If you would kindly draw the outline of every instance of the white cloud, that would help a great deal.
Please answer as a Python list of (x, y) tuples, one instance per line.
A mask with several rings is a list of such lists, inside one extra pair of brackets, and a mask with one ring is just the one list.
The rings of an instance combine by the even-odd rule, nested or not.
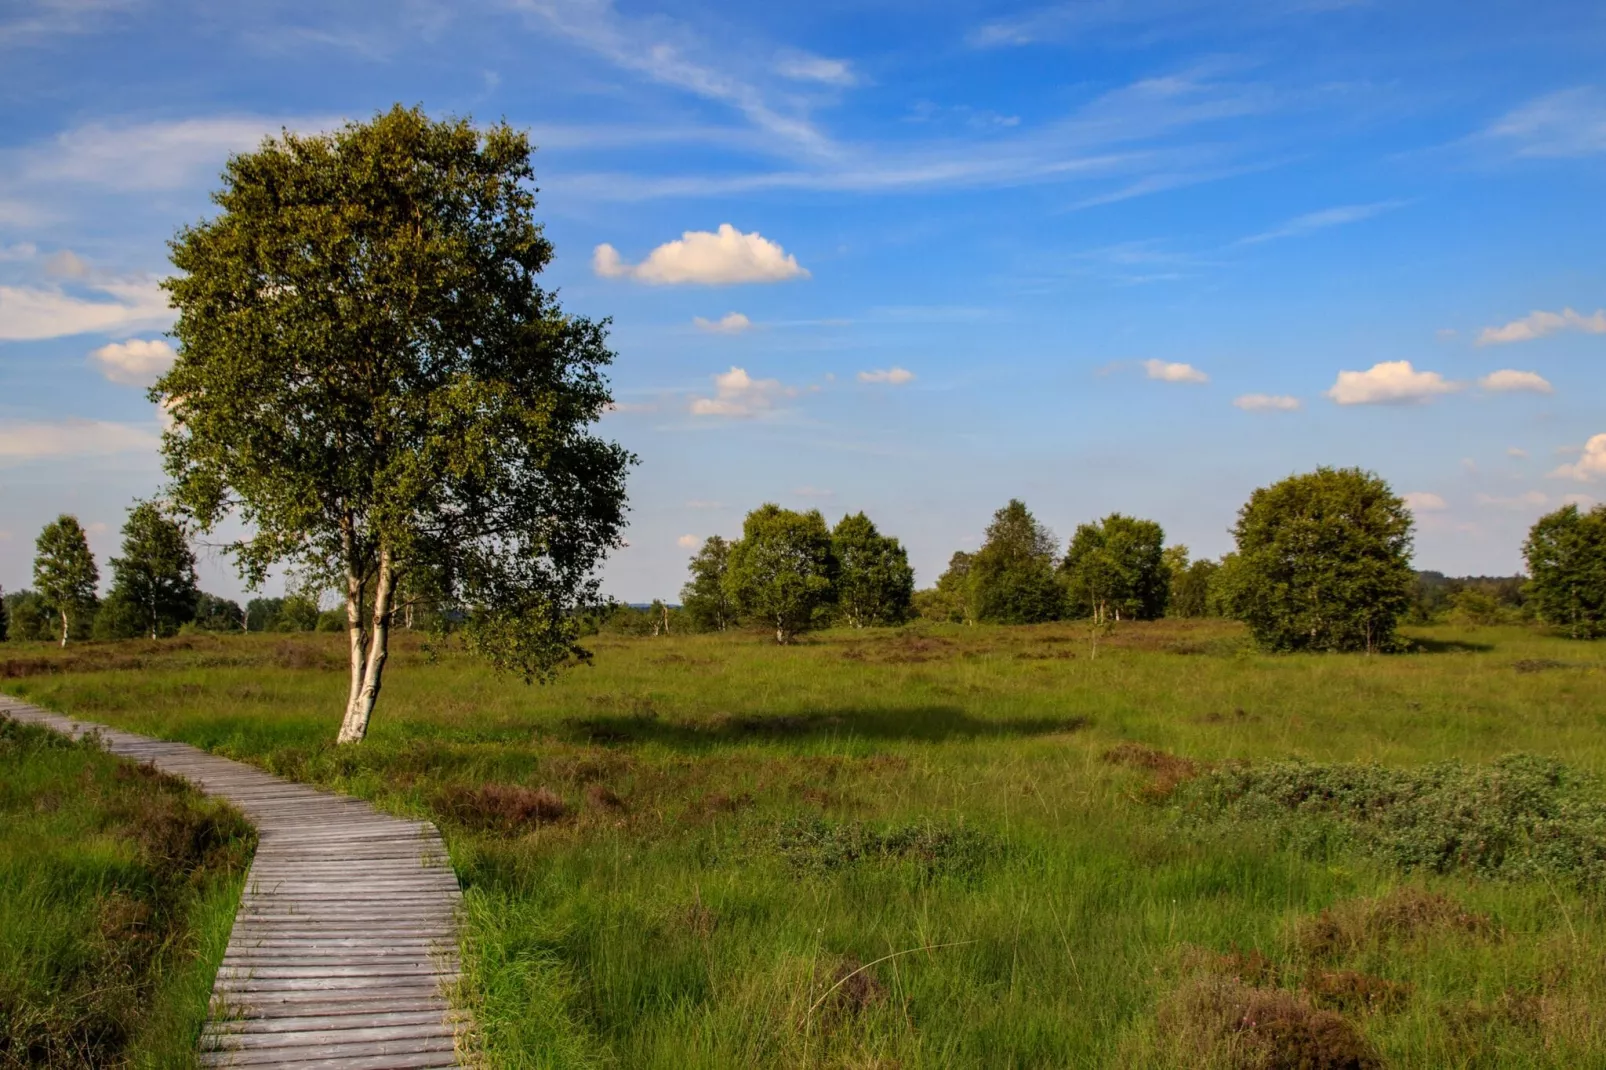
[(880, 369), (857, 372), (857, 378), (860, 382), (896, 385), (903, 385), (915, 380), (915, 374), (901, 367), (896, 366), (886, 369)]
[(795, 395), (795, 390), (785, 387), (777, 379), (752, 379), (744, 368), (734, 366), (727, 372), (714, 375), (715, 397), (693, 397), (690, 410), (693, 415), (737, 417), (753, 417), (773, 409), (778, 399)]
[(1593, 435), (1584, 446), (1577, 462), (1560, 466), (1550, 473), (1553, 477), (1570, 478), (1583, 482), (1589, 482), (1602, 477), (1606, 477), (1606, 433)]
[(1481, 378), (1478, 382), (1484, 390), (1492, 392), (1531, 392), (1548, 394), (1553, 393), (1553, 386), (1536, 372), (1502, 369), (1493, 372)]
[(679, 547), (686, 549), (696, 549), (701, 545), (703, 540), (698, 536), (691, 534), (683, 534), (677, 538), (676, 542)]
[(147, 428), (102, 421), (70, 418), (58, 421), (0, 422), (0, 464), (54, 457), (106, 456), (124, 453), (155, 452), (159, 446), (159, 437)]
[(1448, 509), (1448, 504), (1444, 498), (1436, 493), (1422, 491), (1406, 492), (1401, 496), (1405, 504), (1413, 513), (1442, 511)]
[(1573, 158), (1606, 153), (1606, 94), (1594, 87), (1585, 86), (1556, 92), (1535, 99), (1508, 113), (1488, 128), (1485, 134), (1487, 138), (1503, 140), (1517, 156), (1539, 158)]
[(170, 368), (176, 357), (176, 352), (166, 341), (159, 339), (132, 339), (126, 342), (108, 344), (92, 352), (91, 359), (98, 364), (103, 375), (111, 381), (127, 385), (147, 386)]
[(694, 317), (693, 322), (695, 326), (702, 330), (714, 333), (737, 334), (748, 330), (753, 326), (751, 320), (744, 314), (732, 311), (717, 320), (712, 320), (702, 317)]
[(0, 245), (0, 262), (29, 260), (37, 255), (37, 248), (33, 243), (25, 242), (8, 246)]
[(1296, 397), (1284, 395), (1248, 394), (1234, 398), (1233, 405), (1245, 411), (1294, 411), (1302, 408), (1302, 402)]
[(1365, 220), (1402, 206), (1407, 202), (1396, 200), (1365, 204), (1334, 207), (1298, 216), (1271, 230), (1241, 239), (1236, 244), (1243, 245), (1256, 244), (1274, 240), (1303, 236), (1320, 230)]
[(653, 285), (697, 284), (706, 285), (725, 285), (760, 282), (776, 282), (810, 275), (779, 245), (756, 232), (743, 234), (730, 224), (720, 224), (717, 232), (687, 231), (680, 238), (658, 246), (640, 264), (628, 265), (611, 245), (604, 243), (594, 249), (593, 268), (597, 275), (609, 278), (627, 277)]
[(1325, 394), (1339, 405), (1372, 404), (1393, 404), (1423, 402), (1435, 396), (1460, 390), (1463, 384), (1445, 380), (1439, 372), (1415, 371), (1409, 361), (1379, 362), (1366, 371), (1340, 371), (1333, 386)]
[(60, 278), (83, 279), (91, 275), (91, 265), (69, 249), (61, 249), (45, 258), (43, 265), (47, 274)]
[(816, 56), (804, 53), (787, 53), (779, 57), (775, 67), (776, 73), (791, 80), (816, 82), (837, 87), (850, 87), (858, 84), (859, 79), (848, 61)]
[(1150, 379), (1171, 382), (1203, 383), (1208, 381), (1209, 375), (1189, 364), (1177, 362), (1167, 362), (1156, 359), (1150, 359), (1143, 362), (1146, 377)]
[(173, 319), (167, 296), (155, 283), (142, 281), (108, 281), (92, 284), (88, 289), (110, 297), (111, 301), (90, 299), (72, 294), (58, 288), (35, 288), (0, 286), (0, 341), (39, 340), (85, 333), (124, 333), (154, 327), (166, 327)]
[(1506, 451), (1507, 455), (1515, 459), (1523, 460), (1528, 459), (1529, 455), (1528, 451), (1519, 447), (1509, 447)]
[(1497, 496), (1479, 492), (1474, 499), (1479, 506), (1517, 511), (1541, 508), (1547, 504), (1549, 498), (1542, 491), (1528, 491), (1516, 496)]
[(1592, 315), (1583, 315), (1568, 307), (1559, 313), (1540, 310), (1535, 310), (1528, 315), (1499, 327), (1487, 327), (1479, 334), (1477, 345), (1487, 345), (1529, 341), (1567, 330), (1574, 330), (1594, 334), (1606, 334), (1606, 309), (1598, 310)]

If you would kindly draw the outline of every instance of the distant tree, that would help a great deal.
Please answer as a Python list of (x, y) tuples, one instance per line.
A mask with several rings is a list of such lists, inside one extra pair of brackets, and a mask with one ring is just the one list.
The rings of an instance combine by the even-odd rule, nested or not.
[(9, 638), (15, 641), (49, 641), (55, 639), (57, 635), (55, 618), (38, 593), (29, 589), (22, 589), (4, 595), (3, 602), (9, 622)]
[(831, 533), (832, 551), (837, 563), (837, 618), (839, 622), (857, 628), (873, 625), (901, 624), (911, 616), (914, 575), (905, 550), (896, 538), (882, 535), (866, 515), (861, 512), (842, 518)]
[(976, 620), (1000, 623), (1032, 623), (1059, 619), (1064, 613), (1064, 590), (1055, 574), (1058, 543), (1049, 528), (1038, 522), (1023, 502), (1014, 499), (998, 510), (970, 564), (970, 582)]
[(503, 123), (479, 127), (466, 118), (433, 121), (420, 110), (396, 109), (315, 137), (286, 133), (228, 161), (211, 218), (181, 230), (171, 244), (175, 274), (164, 283), (177, 313), (177, 361), (151, 392), (174, 421), (162, 444), (175, 502), (205, 531), (236, 515), (252, 534), (228, 547), (250, 587), (260, 585), (275, 564), (290, 563), (324, 579), (345, 597), (350, 639), (350, 688), (338, 740), (363, 739), (380, 691), (399, 585), (423, 571), (442, 579), (441, 597), (468, 609), (464, 644), (500, 668), (542, 680), (578, 656), (579, 607), (596, 602), (600, 561), (621, 541), (630, 452), (589, 432), (609, 405), (607, 324), (568, 313), (536, 282), (553, 251), (536, 220), (530, 140)]
[(1235, 530), (1238, 551), (1229, 557), (1217, 579), (1232, 615), (1247, 623), (1257, 643), (1269, 650), (1386, 650), (1394, 644), (1397, 623), (1410, 605), (1414, 576), (1411, 566), (1412, 515), (1380, 477), (1358, 469), (1323, 468), (1256, 490), (1240, 511)]
[(1466, 588), (1455, 593), (1449, 615), (1450, 620), (1457, 624), (1479, 627), (1495, 625), (1501, 623), (1504, 617), (1503, 608), (1494, 596), (1478, 588)]
[(1074, 615), (1092, 617), (1095, 621), (1130, 619), (1155, 619), (1164, 615), (1169, 595), (1170, 574), (1164, 559), (1163, 530), (1158, 523), (1114, 513), (1095, 524), (1079, 524), (1060, 567)]
[(202, 592), (199, 596), (196, 606), (194, 621), (196, 627), (204, 631), (215, 632), (242, 631), (247, 617), (237, 602)]
[(287, 632), (303, 632), (316, 630), (321, 615), (317, 599), (311, 595), (304, 593), (292, 593), (283, 599), (274, 626), (276, 631)]
[(725, 631), (738, 621), (737, 606), (725, 582), (733, 543), (715, 535), (708, 538), (689, 564), (690, 578), (680, 591), (681, 605), (695, 628), (704, 631)]
[(1170, 599), (1167, 610), (1168, 615), (1186, 618), (1197, 618), (1220, 615), (1212, 596), (1215, 578), (1221, 567), (1218, 562), (1202, 558), (1190, 562), (1181, 570), (1172, 572)]
[(0, 588), (0, 642), (8, 641), (10, 636), (8, 604), (4, 595), (3, 588)]
[(1606, 635), (1606, 506), (1597, 505), (1586, 513), (1573, 504), (1539, 518), (1522, 547), (1531, 579), (1527, 590), (1541, 621), (1564, 628), (1572, 638), (1596, 638)]
[(36, 542), (36, 557), (34, 563), (34, 582), (45, 605), (59, 620), (60, 644), (65, 647), (75, 626), (85, 633), (97, 607), (98, 568), (88, 545), (87, 536), (76, 517), (64, 514), (45, 526)]
[(278, 630), (278, 621), (283, 609), (284, 599), (257, 597), (249, 600), (245, 609), (246, 631), (261, 632)]
[(195, 576), (195, 558), (181, 527), (150, 502), (139, 502), (131, 509), (124, 527), (121, 556), (112, 558), (113, 583), (107, 602), (117, 604), (120, 617), (124, 606), (136, 608), (140, 631), (152, 639), (175, 633), (182, 624), (194, 619), (200, 594)]
[(725, 581), (729, 593), (744, 617), (773, 627), (778, 643), (788, 643), (800, 633), (818, 624), (834, 600), (836, 566), (832, 555), (830, 531), (818, 509), (805, 513), (787, 510), (768, 502), (745, 517), (742, 539), (731, 547)]
[(975, 623), (971, 576), (971, 566), (975, 555), (958, 550), (951, 557), (947, 568), (939, 577), (935, 587), (915, 592), (913, 598), (913, 608), (921, 618), (954, 623)]

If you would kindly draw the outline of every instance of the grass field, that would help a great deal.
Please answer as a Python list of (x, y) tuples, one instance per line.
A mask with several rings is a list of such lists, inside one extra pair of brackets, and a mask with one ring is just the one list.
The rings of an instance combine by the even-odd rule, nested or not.
[(213, 975), (222, 956), (255, 836), (243, 818), (173, 779), (107, 754), (92, 744), (72, 743), (50, 732), (0, 719), (0, 1067), (177, 1068), (193, 1064), (192, 1054), (206, 1013)]
[[(55, 650), (14, 644), (0, 658), (0, 688), (62, 711), (185, 742), (440, 822), (467, 893), (466, 986), (489, 1066), (1045, 1067), (1049, 1066), (1606, 1067), (1606, 790), (1606, 648), (1516, 628), (1415, 630), (1419, 653), (1382, 657), (1257, 655), (1229, 623), (1127, 624), (1093, 656), (1079, 625), (830, 632), (785, 649), (751, 635), (592, 640), (596, 658), (542, 689), (495, 677), (461, 654), (402, 636), (367, 743), (333, 747), (345, 689), (340, 635), (197, 637)], [(1516, 752), (1553, 760), (1493, 764)]]

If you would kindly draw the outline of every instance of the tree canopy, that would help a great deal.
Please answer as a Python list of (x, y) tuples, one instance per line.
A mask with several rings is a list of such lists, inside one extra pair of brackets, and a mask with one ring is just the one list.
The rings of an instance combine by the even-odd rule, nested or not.
[(1063, 615), (1065, 593), (1054, 571), (1058, 545), (1052, 532), (1039, 522), (1021, 500), (1013, 500), (996, 512), (981, 547), (971, 559), (968, 572), (975, 617), (982, 621), (1002, 623), (1032, 623), (1057, 619)]
[(139, 502), (131, 509), (124, 526), (121, 556), (112, 558), (113, 583), (102, 615), (109, 611), (121, 616), (125, 610), (137, 624), (136, 631), (152, 638), (175, 633), (180, 625), (194, 619), (200, 595), (196, 582), (195, 557), (181, 526), (150, 502)]
[(43, 528), (36, 542), (36, 555), (34, 563), (34, 582), (44, 607), (59, 619), (60, 644), (66, 646), (76, 627), (81, 635), (92, 620), (97, 604), (98, 568), (88, 544), (87, 535), (75, 516), (63, 514)]
[(1394, 645), (1396, 625), (1410, 604), (1415, 575), (1410, 565), (1413, 516), (1382, 478), (1363, 470), (1323, 468), (1256, 490), (1241, 510), (1234, 531), (1238, 550), (1227, 558), (1217, 579), (1231, 614), (1245, 622), (1259, 645), (1271, 650), (1384, 650)]
[(831, 545), (837, 568), (836, 595), (838, 622), (854, 627), (901, 624), (910, 616), (915, 577), (905, 549), (895, 537), (882, 535), (866, 515), (862, 512), (842, 517), (831, 533)]
[(802, 632), (825, 622), (825, 612), (835, 599), (836, 566), (831, 547), (831, 534), (820, 511), (796, 512), (768, 502), (745, 517), (742, 537), (731, 549), (725, 583), (744, 616), (773, 628), (778, 643), (788, 643)]
[(1572, 503), (1539, 519), (1532, 528), (1523, 548), (1530, 578), (1527, 592), (1541, 620), (1566, 629), (1572, 638), (1596, 638), (1606, 635), (1606, 506), (1598, 505), (1586, 512)]
[(683, 609), (696, 628), (707, 631), (724, 631), (736, 624), (738, 617), (737, 605), (725, 581), (733, 544), (715, 534), (707, 539), (689, 564), (690, 578), (682, 588), (680, 594)]
[(396, 598), (409, 576), (428, 572), (432, 591), (467, 608), (466, 644), (501, 668), (542, 680), (581, 650), (573, 607), (597, 600), (596, 566), (621, 539), (630, 453), (588, 430), (609, 404), (607, 324), (568, 314), (536, 283), (553, 250), (536, 221), (529, 139), (502, 123), (478, 130), (467, 118), (437, 121), (399, 106), (368, 121), (314, 137), (285, 133), (229, 160), (212, 219), (184, 228), (170, 245), (177, 275), (165, 283), (177, 312), (177, 361), (151, 392), (174, 420), (162, 443), (174, 501), (205, 532), (234, 515), (252, 532), (228, 547), (248, 583), (256, 587), (274, 564), (286, 563), (344, 593), (350, 638), (352, 679), (339, 739), (361, 740), (379, 692)]
[(1099, 523), (1078, 525), (1061, 566), (1074, 614), (1102, 621), (1109, 619), (1155, 619), (1164, 616), (1170, 591), (1170, 573), (1164, 559), (1164, 533), (1159, 523), (1112, 513)]

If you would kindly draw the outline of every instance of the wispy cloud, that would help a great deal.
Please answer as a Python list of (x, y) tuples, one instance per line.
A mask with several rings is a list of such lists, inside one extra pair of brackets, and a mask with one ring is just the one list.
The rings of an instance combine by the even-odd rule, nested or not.
[(593, 255), (593, 269), (597, 275), (607, 278), (628, 278), (654, 285), (700, 284), (705, 285), (726, 285), (761, 282), (775, 282), (808, 277), (810, 273), (778, 244), (755, 232), (743, 233), (725, 222), (716, 232), (686, 231), (680, 238), (660, 245), (638, 264), (627, 264), (611, 244), (598, 244)]
[(1190, 364), (1179, 362), (1168, 362), (1156, 359), (1150, 359), (1143, 362), (1146, 377), (1150, 379), (1176, 383), (1208, 383), (1209, 377), (1206, 373)]
[(1302, 407), (1301, 401), (1296, 397), (1284, 395), (1247, 394), (1234, 398), (1233, 405), (1245, 411), (1255, 412), (1268, 411), (1279, 412), (1296, 411)]
[(0, 341), (29, 341), (89, 333), (120, 334), (167, 326), (174, 319), (166, 295), (153, 281), (103, 280), (83, 285), (76, 294), (58, 287), (45, 288), (0, 286)]
[(1282, 239), (1305, 236), (1319, 231), (1366, 220), (1400, 207), (1407, 203), (1398, 199), (1373, 203), (1333, 207), (1300, 215), (1270, 230), (1240, 239), (1236, 244), (1249, 245)]
[(1415, 491), (1406, 493), (1401, 496), (1408, 509), (1415, 513), (1444, 511), (1448, 508), (1448, 504), (1442, 496), (1432, 492)]
[(915, 380), (915, 374), (901, 367), (895, 367), (857, 372), (857, 379), (861, 382), (874, 384), (903, 385)]
[(749, 317), (739, 312), (732, 311), (716, 320), (712, 320), (699, 316), (693, 318), (694, 325), (701, 330), (712, 333), (729, 334), (739, 334), (751, 329), (753, 325)]
[(1483, 136), (1484, 140), (1499, 144), (1518, 157), (1541, 158), (1573, 158), (1606, 153), (1606, 93), (1594, 86), (1581, 86), (1541, 96), (1509, 112), (1488, 127)]
[(70, 418), (56, 421), (0, 422), (0, 464), (24, 462), (46, 458), (103, 456), (156, 451), (160, 440), (155, 432), (147, 428), (112, 422)]
[(1575, 331), (1594, 334), (1606, 334), (1606, 310), (1598, 310), (1592, 315), (1583, 315), (1568, 307), (1558, 313), (1540, 310), (1501, 326), (1483, 328), (1477, 340), (1477, 345), (1503, 344), (1533, 340), (1564, 331)]
[(798, 52), (787, 52), (778, 57), (775, 64), (775, 70), (781, 77), (796, 81), (813, 82), (838, 87), (849, 87), (859, 84), (860, 80), (851, 63), (845, 60), (829, 58)]

